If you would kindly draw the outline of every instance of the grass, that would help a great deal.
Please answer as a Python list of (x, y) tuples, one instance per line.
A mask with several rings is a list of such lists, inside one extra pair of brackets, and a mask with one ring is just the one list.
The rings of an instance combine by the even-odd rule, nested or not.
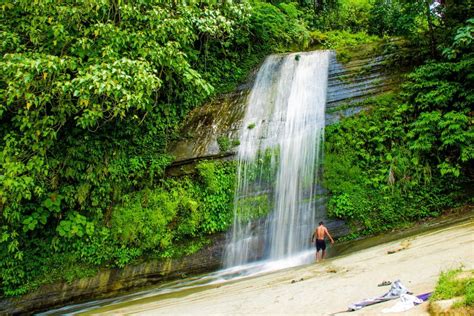
[(463, 271), (460, 267), (458, 269), (442, 272), (436, 286), (435, 291), (430, 299), (432, 301), (450, 299), (456, 297), (463, 297), (463, 299), (453, 307), (474, 307), (474, 270)]

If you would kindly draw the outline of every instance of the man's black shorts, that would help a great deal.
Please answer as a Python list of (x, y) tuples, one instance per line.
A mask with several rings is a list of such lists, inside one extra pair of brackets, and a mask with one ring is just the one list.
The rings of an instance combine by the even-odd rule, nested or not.
[(322, 250), (326, 250), (326, 244), (325, 240), (316, 239), (316, 249), (317, 251)]

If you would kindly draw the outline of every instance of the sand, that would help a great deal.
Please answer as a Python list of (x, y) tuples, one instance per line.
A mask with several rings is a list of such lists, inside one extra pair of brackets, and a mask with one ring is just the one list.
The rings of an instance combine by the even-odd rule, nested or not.
[[(146, 299), (93, 311), (97, 314), (123, 315), (252, 315), (333, 315), (380, 315), (383, 308), (394, 306), (397, 300), (390, 301), (367, 307), (356, 312), (345, 312), (350, 304), (363, 299), (383, 295), (390, 286), (381, 287), (377, 285), (385, 280), (393, 281), (399, 279), (414, 295), (433, 291), (441, 271), (462, 267), (466, 269), (474, 269), (474, 219), (469, 219), (459, 224), (380, 245), (337, 258), (329, 258), (322, 262), (290, 269), (252, 278), (215, 286), (176, 297)], [(428, 315), (426, 302), (406, 312), (386, 315)], [(394, 250), (400, 250), (390, 254)]]

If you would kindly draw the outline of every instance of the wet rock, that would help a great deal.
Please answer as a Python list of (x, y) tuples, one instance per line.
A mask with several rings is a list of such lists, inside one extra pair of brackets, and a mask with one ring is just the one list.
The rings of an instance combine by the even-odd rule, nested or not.
[[(234, 153), (233, 147), (237, 146), (238, 134), (245, 110), (245, 104), (249, 90), (245, 89), (218, 97), (201, 107), (197, 108), (190, 113), (185, 120), (182, 126), (180, 135), (183, 135), (181, 139), (171, 144), (169, 149), (171, 154), (175, 156), (176, 162), (192, 161), (197, 158), (210, 158), (228, 153)], [(219, 146), (218, 142), (219, 138), (227, 138), (231, 144), (230, 148), (223, 150)]]

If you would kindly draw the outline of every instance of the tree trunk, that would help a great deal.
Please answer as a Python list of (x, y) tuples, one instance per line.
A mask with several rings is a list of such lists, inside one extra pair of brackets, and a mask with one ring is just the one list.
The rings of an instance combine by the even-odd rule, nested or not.
[(119, 25), (121, 21), (120, 4), (120, 0), (109, 0), (110, 7), (110, 11), (109, 16), (114, 21), (115, 25)]
[(430, 43), (431, 53), (432, 58), (436, 58), (437, 54), (436, 49), (437, 44), (435, 35), (434, 30), (432, 18), (432, 13), (430, 7), (430, 0), (425, 0), (426, 13), (429, 30)]

